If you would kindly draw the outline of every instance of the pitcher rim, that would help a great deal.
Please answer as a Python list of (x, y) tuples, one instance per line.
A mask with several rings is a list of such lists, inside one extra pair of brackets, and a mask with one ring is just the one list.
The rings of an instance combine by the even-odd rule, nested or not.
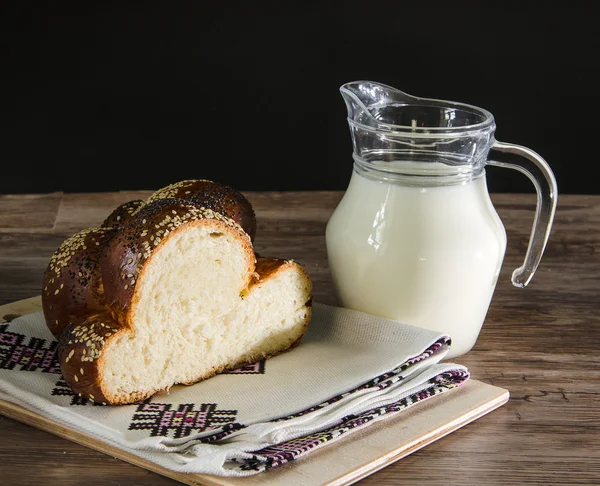
[[(382, 122), (374, 118), (370, 111), (360, 99), (347, 86), (359, 83), (374, 83), (367, 80), (359, 80), (343, 84), (339, 89), (341, 93), (351, 97), (367, 114), (375, 120), (377, 124), (377, 128), (365, 125), (347, 116), (348, 122), (365, 130), (376, 132), (381, 131), (388, 133), (397, 133), (400, 135), (409, 134), (412, 136), (434, 137), (445, 134), (464, 134), (483, 131), (488, 128), (495, 129), (495, 120), (493, 114), (489, 111), (483, 108), (471, 104), (440, 99), (417, 97), (404, 92), (409, 97), (417, 103), (403, 103), (403, 105), (408, 106), (414, 105), (466, 109), (476, 113), (485, 118), (480, 122), (468, 125), (452, 127), (416, 127), (405, 125), (399, 125)], [(379, 82), (374, 84), (395, 90), (397, 89)]]

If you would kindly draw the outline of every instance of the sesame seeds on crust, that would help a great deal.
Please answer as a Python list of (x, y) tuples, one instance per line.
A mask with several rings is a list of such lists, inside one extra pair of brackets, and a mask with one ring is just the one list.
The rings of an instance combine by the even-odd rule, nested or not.
[(211, 210), (233, 220), (240, 225), (245, 232), (253, 239), (256, 232), (256, 218), (251, 204), (240, 192), (228, 186), (215, 182), (200, 179), (182, 181), (159, 190), (152, 194), (146, 202), (150, 203), (164, 199), (180, 199), (199, 207)]
[(188, 188), (194, 186), (198, 183), (212, 183), (212, 181), (201, 179), (196, 180), (186, 180), (175, 183), (158, 190), (154, 193), (147, 199), (147, 204), (157, 200), (169, 198), (182, 198), (182, 194), (179, 193), (183, 190), (184, 195), (193, 193), (190, 191), (184, 191)]
[[(103, 322), (96, 322), (89, 320), (84, 323), (74, 326), (70, 331), (68, 338), (68, 345), (72, 349), (64, 360), (67, 364), (74, 356), (75, 347), (79, 345), (82, 349), (79, 359), (82, 363), (95, 361), (101, 356), (105, 341), (112, 335), (118, 331), (115, 325), (108, 325)], [(84, 376), (84, 370), (80, 366), (79, 373)]]
[(139, 200), (133, 200), (119, 206), (105, 219), (101, 226), (104, 227), (119, 228), (124, 224), (132, 217), (146, 204), (145, 201)]
[[(90, 228), (77, 233), (63, 242), (57, 251), (52, 256), (47, 271), (48, 279), (52, 285), (56, 279), (60, 279), (64, 268), (68, 266), (72, 258), (75, 257), (80, 250), (87, 250), (89, 245), (96, 244), (96, 247), (100, 245), (105, 234), (113, 230), (109, 228)], [(78, 276), (83, 277), (83, 268), (79, 268)], [(85, 268), (85, 261), (80, 266)], [(59, 285), (59, 290), (63, 288)], [(92, 254), (88, 258), (92, 258)]]
[(45, 315), (48, 326), (56, 337), (70, 324), (69, 319), (87, 312), (96, 311), (105, 307), (102, 297), (100, 270), (100, 258), (104, 247), (116, 232), (109, 228), (96, 229), (92, 228), (80, 232), (65, 240), (51, 258), (44, 276), (42, 300)]
[(102, 312), (84, 317), (74, 323), (61, 335), (59, 340), (58, 355), (62, 373), (72, 390), (80, 396), (84, 396), (93, 401), (107, 402), (102, 387), (101, 371), (102, 365), (101, 360), (109, 340), (116, 336), (123, 331), (121, 324), (113, 319), (109, 312)]

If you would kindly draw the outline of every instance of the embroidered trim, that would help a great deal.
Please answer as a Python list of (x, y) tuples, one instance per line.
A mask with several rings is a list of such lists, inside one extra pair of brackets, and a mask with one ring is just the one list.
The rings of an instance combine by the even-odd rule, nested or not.
[(128, 430), (150, 430), (150, 436), (169, 436), (172, 431), (172, 438), (179, 438), (187, 436), (194, 432), (200, 432), (213, 429), (232, 422), (238, 414), (237, 410), (217, 410), (217, 404), (201, 404), (199, 410), (194, 410), (194, 404), (180, 404), (176, 410), (172, 410), (172, 404), (152, 403), (141, 403), (137, 408)]
[(0, 326), (0, 369), (12, 370), (19, 366), (21, 371), (40, 371), (46, 373), (60, 373), (60, 368), (56, 356), (56, 352), (58, 343), (54, 340), (46, 348), (46, 340), (34, 337), (29, 338), (29, 342), (25, 343), (27, 339), (25, 335), (8, 331), (8, 324), (4, 324)]
[(337, 425), (319, 432), (271, 446), (253, 452), (251, 457), (241, 460), (232, 459), (233, 462), (237, 462), (236, 468), (242, 471), (250, 471), (261, 472), (285, 464), (309, 453), (347, 434), (366, 426), (370, 423), (398, 413), (418, 403), (443, 392), (461, 385), (469, 378), (469, 372), (457, 371), (440, 374), (430, 380), (431, 386), (421, 391), (392, 404), (367, 411), (359, 415), (349, 415), (341, 419)]

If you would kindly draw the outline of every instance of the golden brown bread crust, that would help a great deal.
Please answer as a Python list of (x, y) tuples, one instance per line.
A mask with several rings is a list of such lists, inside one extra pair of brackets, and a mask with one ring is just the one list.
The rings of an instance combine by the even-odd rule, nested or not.
[(97, 403), (106, 404), (110, 401), (104, 396), (102, 388), (101, 368), (99, 359), (103, 348), (109, 340), (120, 333), (127, 332), (125, 328), (115, 321), (109, 313), (92, 314), (65, 329), (59, 340), (58, 356), (63, 377), (72, 390), (80, 396), (84, 396)]
[(228, 186), (210, 180), (185, 180), (165, 187), (152, 194), (147, 201), (139, 200), (130, 201), (118, 207), (106, 218), (101, 227), (119, 228), (145, 205), (163, 199), (177, 199), (184, 200), (197, 206), (213, 210), (238, 223), (253, 241), (256, 233), (256, 220), (254, 211), (249, 201), (238, 191)]
[(117, 233), (111, 229), (100, 229), (92, 228), (78, 233), (66, 240), (52, 256), (44, 276), (42, 296), (42, 303), (45, 317), (48, 327), (55, 337), (59, 337), (65, 328), (82, 316), (106, 310), (106, 304), (104, 300), (100, 267), (100, 258), (107, 242)]
[(254, 283), (257, 283), (262, 281), (268, 277), (274, 274), (287, 264), (294, 262), (291, 260), (284, 260), (276, 258), (261, 257), (257, 258)]
[[(136, 294), (136, 282), (143, 273), (155, 250), (180, 229), (188, 225), (210, 225), (218, 232), (230, 232), (244, 245), (248, 263), (249, 288), (260, 284), (276, 275), (281, 269), (297, 263), (275, 259), (260, 258), (255, 269), (255, 258), (250, 239), (256, 227), (253, 211), (246, 199), (236, 208), (235, 190), (231, 199), (226, 199), (225, 210), (247, 225), (245, 231), (233, 220), (208, 207), (203, 207), (198, 195), (205, 189), (211, 195), (225, 194), (216, 184), (205, 181), (185, 181), (181, 186), (166, 188), (154, 194), (147, 202), (132, 201), (117, 208), (103, 223), (103, 228), (92, 228), (81, 232), (66, 240), (52, 257), (45, 275), (42, 299), (44, 314), (49, 328), (59, 340), (58, 358), (64, 378), (74, 392), (100, 403), (129, 403), (149, 397), (155, 392), (139, 393), (126, 396), (107, 396), (102, 384), (103, 350), (115, 336), (130, 332), (132, 312), (139, 298)], [(266, 356), (246, 356), (241, 362), (232, 364), (226, 368), (231, 369)], [(224, 367), (197, 378), (194, 382), (224, 371)], [(184, 200), (173, 197), (183, 192), (187, 196), (194, 195), (195, 200)], [(306, 328), (310, 319), (310, 299), (306, 304)], [(309, 276), (302, 268), (309, 294), (311, 285)], [(213, 207), (219, 206), (209, 196), (208, 200)]]
[(133, 215), (143, 207), (146, 203), (142, 200), (132, 200), (117, 207), (104, 221), (101, 226), (103, 228), (119, 228), (133, 217)]
[(148, 202), (168, 198), (184, 199), (202, 207), (212, 210), (238, 223), (253, 241), (256, 233), (256, 220), (254, 211), (249, 201), (238, 191), (230, 187), (216, 182), (204, 180), (186, 180), (171, 185), (157, 191), (149, 197)]

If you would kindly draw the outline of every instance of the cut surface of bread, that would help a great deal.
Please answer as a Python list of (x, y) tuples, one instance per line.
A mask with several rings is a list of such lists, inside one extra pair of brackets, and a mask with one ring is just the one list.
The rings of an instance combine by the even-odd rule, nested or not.
[[(256, 258), (249, 235), (234, 221), (210, 209), (178, 199), (161, 198), (144, 203), (136, 201), (117, 209), (107, 220), (111, 226), (101, 230), (91, 230), (77, 237), (81, 244), (75, 245), (69, 240), (57, 251), (46, 274), (43, 304), (45, 316), (55, 318), (49, 326), (59, 339), (59, 360), (64, 378), (74, 391), (99, 403), (124, 404), (145, 399), (176, 384), (191, 384), (220, 372), (281, 353), (298, 344), (305, 333), (311, 316), (311, 281), (305, 270), (295, 262), (271, 258)], [(243, 215), (252, 210), (244, 206)]]
[[(99, 366), (103, 371), (103, 393), (113, 404), (121, 401), (122, 397), (139, 399), (177, 383), (190, 384), (224, 370), (267, 357), (288, 349), (304, 335), (311, 311), (305, 305), (310, 293), (310, 283), (305, 274), (293, 263), (283, 263), (279, 271), (264, 282), (256, 282), (246, 290), (247, 260), (234, 241), (227, 241), (227, 235), (219, 236), (220, 241), (216, 245), (209, 229), (200, 227), (199, 231), (190, 231), (165, 243), (165, 248), (151, 262), (140, 279), (139, 298), (132, 311), (132, 330), (117, 337), (108, 344)], [(184, 254), (177, 251), (186, 245), (203, 249), (199, 252), (189, 248)], [(206, 288), (219, 288), (213, 297)], [(223, 261), (234, 262), (223, 266)], [(178, 290), (165, 292), (165, 288)]]
[(280, 271), (264, 282), (248, 286), (249, 269), (255, 266), (240, 244), (238, 235), (224, 231), (219, 222), (206, 220), (173, 233), (155, 253), (140, 276), (131, 311), (131, 331), (118, 336), (106, 345), (103, 359), (99, 363), (104, 379), (102, 385), (104, 395), (113, 403), (149, 395), (178, 383), (193, 383), (227, 368), (258, 360), (289, 348), (305, 333), (309, 312), (305, 305), (310, 293), (309, 282), (303, 271), (299, 272), (294, 263), (283, 263)]

